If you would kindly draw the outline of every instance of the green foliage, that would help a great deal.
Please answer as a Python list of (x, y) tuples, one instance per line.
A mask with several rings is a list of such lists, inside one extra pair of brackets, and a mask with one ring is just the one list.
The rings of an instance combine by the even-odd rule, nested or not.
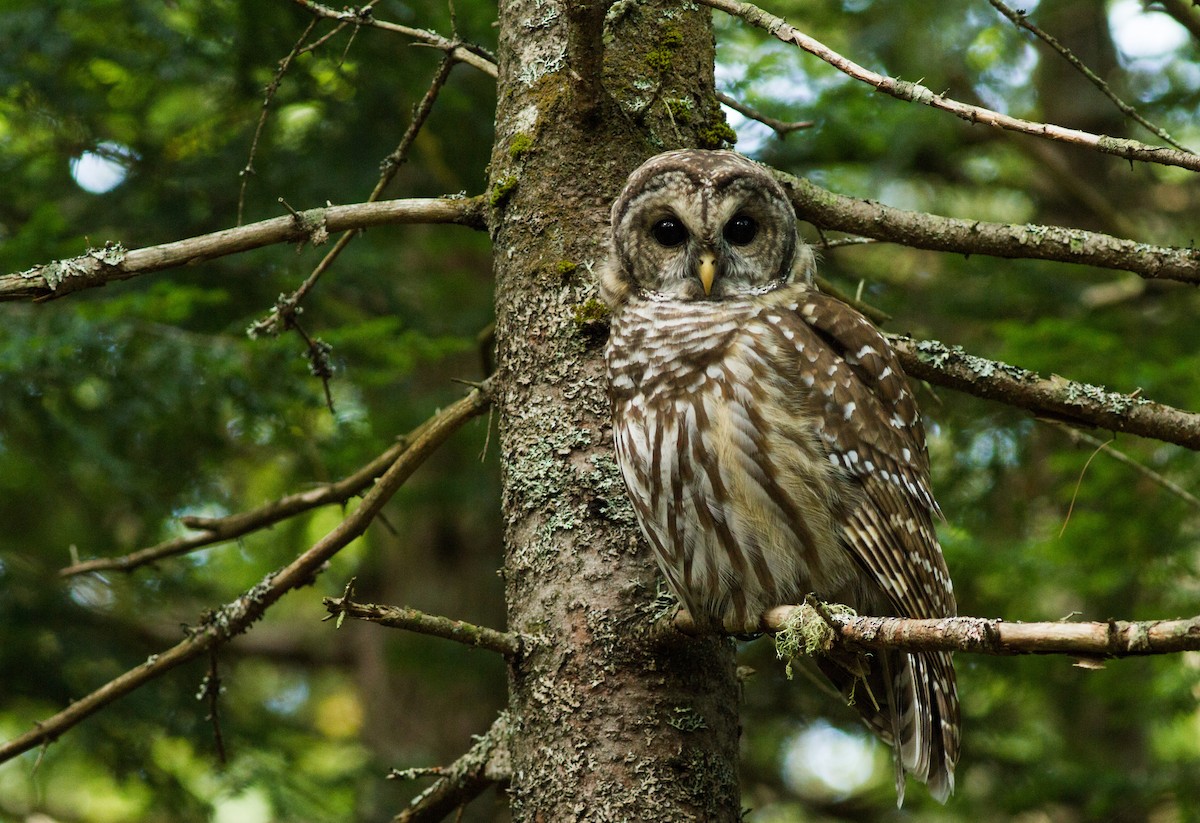
[[(248, 341), (243, 330), (304, 279), (328, 249), (266, 249), (129, 281), (39, 305), (0, 305), (0, 730), (7, 739), (180, 638), (177, 626), (238, 595), (337, 525), (337, 506), (144, 570), (60, 580), (55, 571), (79, 556), (118, 555), (187, 533), (178, 516), (233, 514), (352, 472), (461, 391), (449, 378), (479, 379), (478, 335), (492, 320), (488, 238), (454, 227), (388, 227), (356, 238), (306, 301), (300, 324), (332, 347), (334, 416), (294, 334)], [(378, 779), (388, 768), (449, 763), (485, 727), (504, 696), (501, 664), (427, 638), (396, 638), (350, 622), (335, 635), (314, 598), (284, 600), (250, 636), (221, 652), (222, 729), (231, 762), (217, 766), (207, 706), (195, 699), (207, 665), (185, 666), (94, 716), (46, 751), (0, 767), (0, 820), (44, 815), (75, 820), (388, 819), (419, 787)], [(113, 240), (131, 249), (233, 226), (266, 87), (310, 20), (295, 3), (11, 2), (0, 17), (0, 274), (79, 254)], [(1190, 172), (1128, 164), (1002, 132), (887, 98), (741, 23), (716, 14), (721, 89), (773, 118), (817, 123), (782, 140), (758, 125), (662, 92), (676, 123), (700, 123), (705, 146), (730, 145), (834, 190), (907, 208), (973, 219), (1079, 226), (1156, 243), (1191, 246), (1200, 235), (1200, 195)], [(1177, 617), (1196, 613), (1200, 560), (1198, 512), (1148, 477), (1018, 411), (940, 390), (920, 390), (945, 523), (939, 528), (963, 613), (1031, 620)], [(958, 796), (943, 810), (912, 789), (905, 807), (924, 820), (1168, 820), (1200, 817), (1197, 656), (1113, 661), (1097, 672), (1058, 658), (994, 659), (962, 655), (958, 660), (965, 722)], [(1193, 290), (1080, 267), (937, 254), (881, 244), (825, 252), (821, 272), (896, 317), (888, 328), (936, 338), (985, 356), (1193, 409), (1200, 408), (1200, 296)], [(281, 215), (280, 196), (295, 208), (365, 200), (438, 64), (431, 50), (398, 48), (395, 36), (363, 27), (297, 57), (272, 98), (245, 187), (244, 222)], [(767, 7), (864, 66), (1015, 115), (1147, 141), (1096, 90), (1077, 86), (1072, 70), (981, 2), (781, 2)], [(408, 483), (379, 524), (334, 560), (315, 592), (335, 595), (356, 574), (362, 600), (402, 603), (502, 626), (496, 453), (480, 420)], [(859, 819), (895, 819), (883, 749), (868, 749), (875, 769), (859, 793), (827, 799), (781, 783), (782, 765), (798, 729), (819, 716), (854, 734), (854, 714), (804, 682), (786, 683), (766, 643), (742, 650), (759, 675), (746, 684), (744, 798), (758, 820), (811, 819), (813, 807)], [(1047, 0), (1031, 10), (1035, 20), (1094, 57), (1114, 88), (1187, 145), (1200, 145), (1200, 86), (1194, 42), (1151, 61), (1117, 56), (1101, 5)], [(482, 191), (492, 140), (493, 83), (460, 65), (386, 197)], [(1194, 494), (1200, 479), (1194, 454), (1122, 435), (1111, 445)], [(108, 193), (87, 193), (72, 179), (71, 162), (87, 150), (109, 158), (126, 176)], [(494, 4), (455, 2), (461, 35), (492, 48)], [(451, 32), (447, 6), (380, 4), (377, 15)], [(679, 33), (666, 21), (644, 57), (651, 74), (669, 69)], [(598, 341), (605, 307), (590, 300), (574, 316), (586, 341)], [(560, 259), (546, 268), (558, 280), (591, 276), (586, 263)], [(513, 175), (491, 189), (492, 206), (502, 206), (518, 185)], [(513, 162), (538, 149), (521, 133), (506, 148)], [(682, 709), (667, 722), (684, 731), (696, 724)]]
[[(343, 513), (335, 507), (135, 573), (57, 579), (72, 557), (115, 556), (185, 534), (179, 515), (229, 515), (346, 475), (462, 391), (449, 378), (479, 379), (476, 335), (492, 318), (487, 240), (462, 228), (374, 230), (348, 247), (299, 317), (307, 332), (333, 345), (335, 415), (330, 415), (296, 334), (248, 341), (243, 330), (304, 279), (327, 250), (277, 247), (122, 283), (43, 305), (0, 306), (0, 682), (0, 730), (6, 740), (181, 638), (179, 627), (246, 590), (336, 525)], [(115, 240), (132, 249), (235, 225), (240, 185), (267, 85), (309, 20), (289, 4), (97, 2), (86, 6), (11, 2), (0, 17), (0, 75), (0, 271), (17, 271)], [(223, 770), (216, 761), (207, 705), (195, 699), (205, 665), (187, 666), (102, 711), (46, 751), (32, 780), (35, 752), (0, 768), (0, 820), (40, 813), (84, 821), (251, 819), (386, 819), (419, 787), (379, 781), (389, 765), (442, 763), (463, 741), (437, 741), (449, 703), (408, 728), (412, 745), (370, 739), (362, 730), (396, 725), (363, 696), (382, 687), (354, 677), (322, 617), (318, 598), (278, 605), (242, 651), (221, 652), (221, 726), (231, 762)], [(281, 215), (280, 196), (296, 207), (364, 200), (407, 124), (404, 118), (432, 78), (439, 56), (417, 49), (397, 63), (394, 39), (364, 30), (297, 58), (274, 96), (246, 186), (245, 221)], [(495, 471), (475, 462), (485, 439), (483, 424), (469, 428), (387, 510), (396, 535), (381, 527), (340, 554), (322, 584), (333, 594), (354, 574), (382, 601), (405, 601), (501, 625), (495, 553)], [(491, 140), (491, 87), (459, 69), (387, 196), (423, 196), (481, 189)], [(480, 707), (462, 715), (465, 730), (482, 729), (502, 693), (498, 668), (459, 662), (456, 687), (429, 687), (430, 699)], [(107, 151), (124, 166), (125, 179), (108, 193), (90, 194), (74, 183), (70, 160), (86, 150)], [(372, 642), (397, 670), (434, 668), (410, 647), (378, 636)], [(459, 26), (488, 45), (492, 10), (459, 6)], [(463, 582), (440, 603), (426, 598), (448, 572)], [(448, 33), (444, 5), (418, 12)], [(448, 500), (467, 503), (477, 515), (457, 517)], [(368, 82), (386, 70), (393, 83)], [(259, 650), (254, 637), (276, 638)]]

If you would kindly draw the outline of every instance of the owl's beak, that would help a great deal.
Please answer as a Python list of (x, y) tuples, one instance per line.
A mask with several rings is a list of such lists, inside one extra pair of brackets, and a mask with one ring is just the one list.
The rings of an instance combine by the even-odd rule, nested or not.
[(712, 252), (706, 251), (700, 254), (699, 260), (700, 262), (698, 274), (706, 296), (710, 294), (716, 274), (716, 263), (715, 256)]

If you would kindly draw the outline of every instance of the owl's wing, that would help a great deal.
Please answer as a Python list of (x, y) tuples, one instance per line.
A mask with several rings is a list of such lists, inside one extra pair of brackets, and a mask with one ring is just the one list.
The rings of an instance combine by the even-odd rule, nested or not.
[[(840, 515), (844, 543), (879, 586), (898, 615), (913, 617), (951, 616), (957, 613), (953, 590), (933, 526), (933, 516), (940, 514), (930, 489), (928, 457), (920, 414), (896, 356), (882, 335), (859, 312), (828, 296), (810, 289), (794, 300), (780, 320), (784, 336), (792, 345), (801, 385), (807, 389), (806, 405), (816, 414), (816, 426), (829, 458), (862, 492)], [(860, 700), (856, 705), (869, 725), (896, 749), (896, 792), (902, 801), (906, 771), (927, 784), (934, 797), (943, 802), (954, 789), (953, 771), (959, 755), (959, 714), (952, 663), (948, 653), (883, 653), (864, 679), (878, 699), (877, 707)], [(827, 662), (819, 666), (844, 693), (852, 694), (858, 678)]]
[(842, 524), (845, 541), (860, 563), (881, 586), (898, 615), (916, 617), (948, 616), (957, 613), (952, 586), (934, 530), (933, 517), (941, 515), (930, 489), (928, 456), (919, 411), (899, 362), (885, 338), (864, 316), (836, 299), (809, 288), (794, 301), (785, 322), (799, 322), (820, 340), (816, 347), (804, 346), (802, 333), (793, 339), (806, 385), (812, 377), (809, 401), (817, 417), (818, 432), (830, 459), (861, 488), (861, 501), (846, 510)]

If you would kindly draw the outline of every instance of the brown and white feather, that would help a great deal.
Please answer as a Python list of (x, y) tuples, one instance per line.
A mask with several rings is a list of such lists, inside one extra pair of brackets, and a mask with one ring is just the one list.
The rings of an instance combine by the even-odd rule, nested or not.
[[(635, 173), (613, 208), (613, 248), (601, 284), (614, 313), (607, 353), (617, 458), (640, 524), (670, 587), (697, 621), (735, 632), (758, 631), (762, 614), (772, 606), (800, 602), (809, 591), (869, 614), (933, 617), (955, 615), (954, 593), (933, 525), (938, 508), (930, 488), (928, 458), (919, 410), (898, 361), (882, 335), (859, 313), (808, 284), (813, 255), (796, 237), (794, 213), (776, 184), (755, 164), (729, 152), (675, 152), (655, 157)], [(898, 795), (903, 798), (904, 773), (911, 773), (943, 801), (953, 789), (953, 771), (959, 755), (958, 704), (950, 655), (887, 652), (875, 658), (864, 678), (825, 660), (820, 668), (849, 696), (863, 679), (870, 697), (854, 700), (866, 723), (896, 750)], [(664, 213), (686, 225), (689, 245), (678, 249), (655, 244), (649, 228)], [(748, 214), (762, 225), (751, 244), (721, 243), (721, 228), (736, 215)], [(723, 260), (712, 294), (703, 293), (691, 272), (704, 249)]]

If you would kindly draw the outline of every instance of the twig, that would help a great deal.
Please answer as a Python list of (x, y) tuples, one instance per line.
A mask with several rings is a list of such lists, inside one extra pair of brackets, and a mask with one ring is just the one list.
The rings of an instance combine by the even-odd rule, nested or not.
[[(324, 35), (301, 49), (301, 54), (313, 51), (348, 27), (353, 26), (353, 30), (342, 55), (343, 62), (356, 35), (360, 25), (356, 20), (344, 20), (334, 27)], [(377, 4), (379, 0), (369, 0), (360, 8), (360, 14), (367, 13)]]
[(0, 276), (0, 301), (55, 299), (77, 291), (179, 266), (190, 265), (276, 243), (308, 241), (315, 234), (381, 225), (422, 223), (433, 224), (457, 224), (483, 230), (486, 225), (486, 198), (479, 196), (471, 198), (438, 198), (402, 199), (319, 208), (300, 212), (300, 220), (287, 215), (169, 243), (132, 250), (111, 243), (74, 258), (39, 265), (25, 271)]
[(780, 172), (774, 172), (775, 177), (786, 190), (800, 218), (823, 229), (836, 230), (923, 249), (970, 254), (982, 254), (1005, 258), (1041, 259), (1130, 271), (1148, 279), (1164, 279), (1196, 284), (1200, 282), (1200, 249), (1156, 246), (1094, 232), (1055, 226), (1006, 224), (944, 217), (894, 208), (876, 202), (860, 200), (828, 191), (807, 180)]
[(456, 61), (468, 64), (494, 78), (499, 76), (495, 57), (482, 48), (472, 44), (465, 44), (442, 36), (429, 30), (414, 28), (375, 19), (368, 8), (337, 10), (311, 0), (292, 0), (316, 16), (343, 22), (350, 21), (357, 25), (375, 28), (400, 34), (417, 40), (424, 44), (440, 49)]
[(1200, 171), (1200, 156), (1189, 152), (1148, 145), (1133, 140), (1092, 134), (1051, 124), (1033, 122), (1012, 117), (984, 108), (963, 103), (935, 93), (919, 83), (907, 82), (884, 76), (860, 66), (816, 40), (794, 28), (784, 20), (753, 5), (739, 0), (699, 0), (702, 4), (726, 12), (762, 29), (783, 42), (794, 45), (816, 56), (850, 77), (873, 86), (876, 90), (905, 101), (920, 103), (952, 114), (964, 120), (1084, 147), (1130, 160), (1138, 160)]
[(511, 731), (507, 714), (501, 713), (488, 731), (461, 757), (451, 765), (439, 770), (442, 775), (438, 780), (410, 802), (409, 806), (392, 819), (397, 823), (436, 823), (456, 808), (463, 806), (478, 796), (492, 784), (508, 782), (511, 776), (507, 743)]
[(1025, 12), (1014, 10), (1000, 0), (989, 0), (990, 4), (1017, 26), (1028, 30), (1060, 54), (1073, 67), (1102, 92), (1124, 114), (1134, 120), (1156, 136), (1182, 151), (1194, 154), (1192, 150), (1175, 141), (1165, 130), (1153, 124), (1115, 94), (1106, 82), (1088, 67), (1069, 49), (1052, 36), (1030, 21)]
[[(182, 554), (204, 547), (233, 540), (316, 508), (327, 505), (342, 505), (368, 487), (411, 447), (437, 419), (436, 415), (398, 439), (396, 443), (353, 473), (337, 481), (285, 496), (258, 508), (225, 517), (215, 518), (184, 516), (179, 519), (186, 528), (198, 530), (199, 534), (174, 539), (119, 557), (99, 558), (73, 563), (58, 572), (64, 577), (95, 571), (129, 571), (165, 558)], [(490, 405), (490, 394), (485, 394), (483, 401)]]
[(218, 660), (217, 647), (213, 646), (209, 651), (209, 669), (203, 680), (198, 698), (205, 698), (209, 708), (208, 719), (212, 725), (214, 744), (218, 762), (223, 766), (227, 764), (227, 755), (220, 722), (219, 707), (219, 701), (222, 690)]
[(1081, 487), (1087, 471), (1091, 463), (1104, 447), (1115, 438), (1115, 436), (1106, 442), (1103, 442), (1093, 450), (1092, 454), (1088, 458), (1080, 472), (1061, 528), (1058, 537), (1062, 538), (1070, 521), (1078, 496)]
[[(331, 414), (336, 414), (330, 387), (330, 382), (334, 375), (333, 366), (330, 357), (332, 346), (318, 338), (312, 338), (295, 319), (293, 314), (289, 327), (301, 337), (306, 347), (306, 357), (309, 362), (310, 373), (322, 381), (323, 388), (327, 407)], [(248, 331), (251, 337), (256, 336), (253, 328)]]
[(813, 127), (816, 121), (797, 121), (789, 122), (770, 117), (722, 92), (717, 90), (716, 97), (718, 101), (748, 118), (759, 122), (769, 127), (782, 139), (792, 132)]
[(330, 613), (325, 620), (344, 616), (429, 635), (496, 652), (508, 656), (520, 655), (522, 645), (520, 635), (499, 631), (444, 617), (428, 614), (412, 608), (358, 603), (350, 600), (348, 595), (341, 597), (325, 597), (322, 602)]
[(1028, 410), (1041, 417), (1050, 417), (1116, 432), (1124, 432), (1180, 445), (1193, 450), (1200, 450), (1200, 414), (1156, 403), (1135, 394), (1116, 393), (1099, 386), (1071, 381), (1056, 375), (1046, 378), (1028, 370), (969, 354), (959, 347), (951, 347), (934, 340), (917, 341), (906, 336), (887, 335), (906, 373), (913, 378)]
[[(1057, 621), (1028, 623), (970, 617), (952, 617), (933, 619), (855, 616), (833, 611), (823, 616), (813, 612), (809, 620), (821, 624), (813, 629), (828, 632), (834, 645), (915, 652), (945, 651), (999, 655), (1030, 654), (1058, 654), (1094, 657), (1119, 657), (1174, 653), (1200, 649), (1200, 618), (1140, 622), (1116, 621), (1073, 623)], [(802, 606), (781, 606), (770, 610), (763, 616), (762, 625), (767, 633), (775, 633), (790, 623), (793, 628)], [(673, 627), (686, 634), (697, 634), (697, 627), (686, 611), (680, 611), (673, 619)], [(824, 621), (832, 621), (839, 629), (838, 633), (829, 632)]]
[(384, 505), (421, 464), (465, 422), (483, 411), (489, 404), (490, 386), (489, 382), (437, 414), (424, 429), (423, 433), (387, 470), (364, 496), (361, 504), (334, 528), (283, 569), (268, 575), (256, 586), (189, 629), (186, 639), (112, 680), (46, 720), (35, 724), (34, 729), (0, 745), (0, 764), (47, 741), (51, 741), (95, 712), (183, 663), (193, 660), (248, 629), (271, 606), (291, 590), (309, 584), (331, 557), (345, 546), (364, 533)]
[[(412, 119), (397, 148), (386, 157), (381, 165), (381, 176), (365, 202), (372, 203), (378, 200), (383, 191), (406, 161), (413, 142), (432, 110), (433, 106), (455, 63), (448, 55), (442, 61), (428, 89), (419, 104), (415, 107)], [(249, 332), (251, 336), (278, 334), (286, 328), (294, 327), (296, 310), (302, 300), (350, 242), (362, 233), (363, 228), (355, 228), (343, 233), (305, 280), (294, 292), (278, 301), (269, 315), (251, 325)], [(327, 380), (325, 385), (327, 398), (329, 392)]]
[(1105, 442), (1060, 421), (1048, 419), (1038, 421), (1052, 426), (1062, 432), (1076, 445), (1083, 444), (1102, 451), (1178, 497), (1193, 508), (1200, 510), (1200, 499), (1178, 484)]
[(312, 19), (288, 54), (278, 64), (277, 69), (271, 81), (265, 88), (260, 114), (252, 140), (246, 165), (239, 171), (240, 185), (238, 200), (236, 225), (241, 226), (243, 220), (245, 196), (249, 177), (255, 173), (253, 163), (261, 136), (266, 123), (270, 106), (286, 73), (297, 56), (303, 52), (302, 45), (316, 26), (316, 21)]
[(352, 474), (338, 481), (286, 496), (258, 508), (226, 517), (210, 518), (186, 516), (179, 519), (187, 528), (199, 530), (199, 534), (174, 539), (123, 556), (99, 558), (74, 563), (60, 570), (60, 576), (66, 577), (84, 573), (102, 571), (129, 571), (165, 558), (182, 554), (204, 547), (233, 540), (324, 505), (344, 504), (368, 486), (407, 449), (414, 438), (420, 435), (428, 421)]
[(825, 251), (848, 247), (870, 245), (881, 243), (878, 239), (863, 237), (851, 236), (833, 239), (824, 239), (818, 244), (814, 244), (816, 248)]

